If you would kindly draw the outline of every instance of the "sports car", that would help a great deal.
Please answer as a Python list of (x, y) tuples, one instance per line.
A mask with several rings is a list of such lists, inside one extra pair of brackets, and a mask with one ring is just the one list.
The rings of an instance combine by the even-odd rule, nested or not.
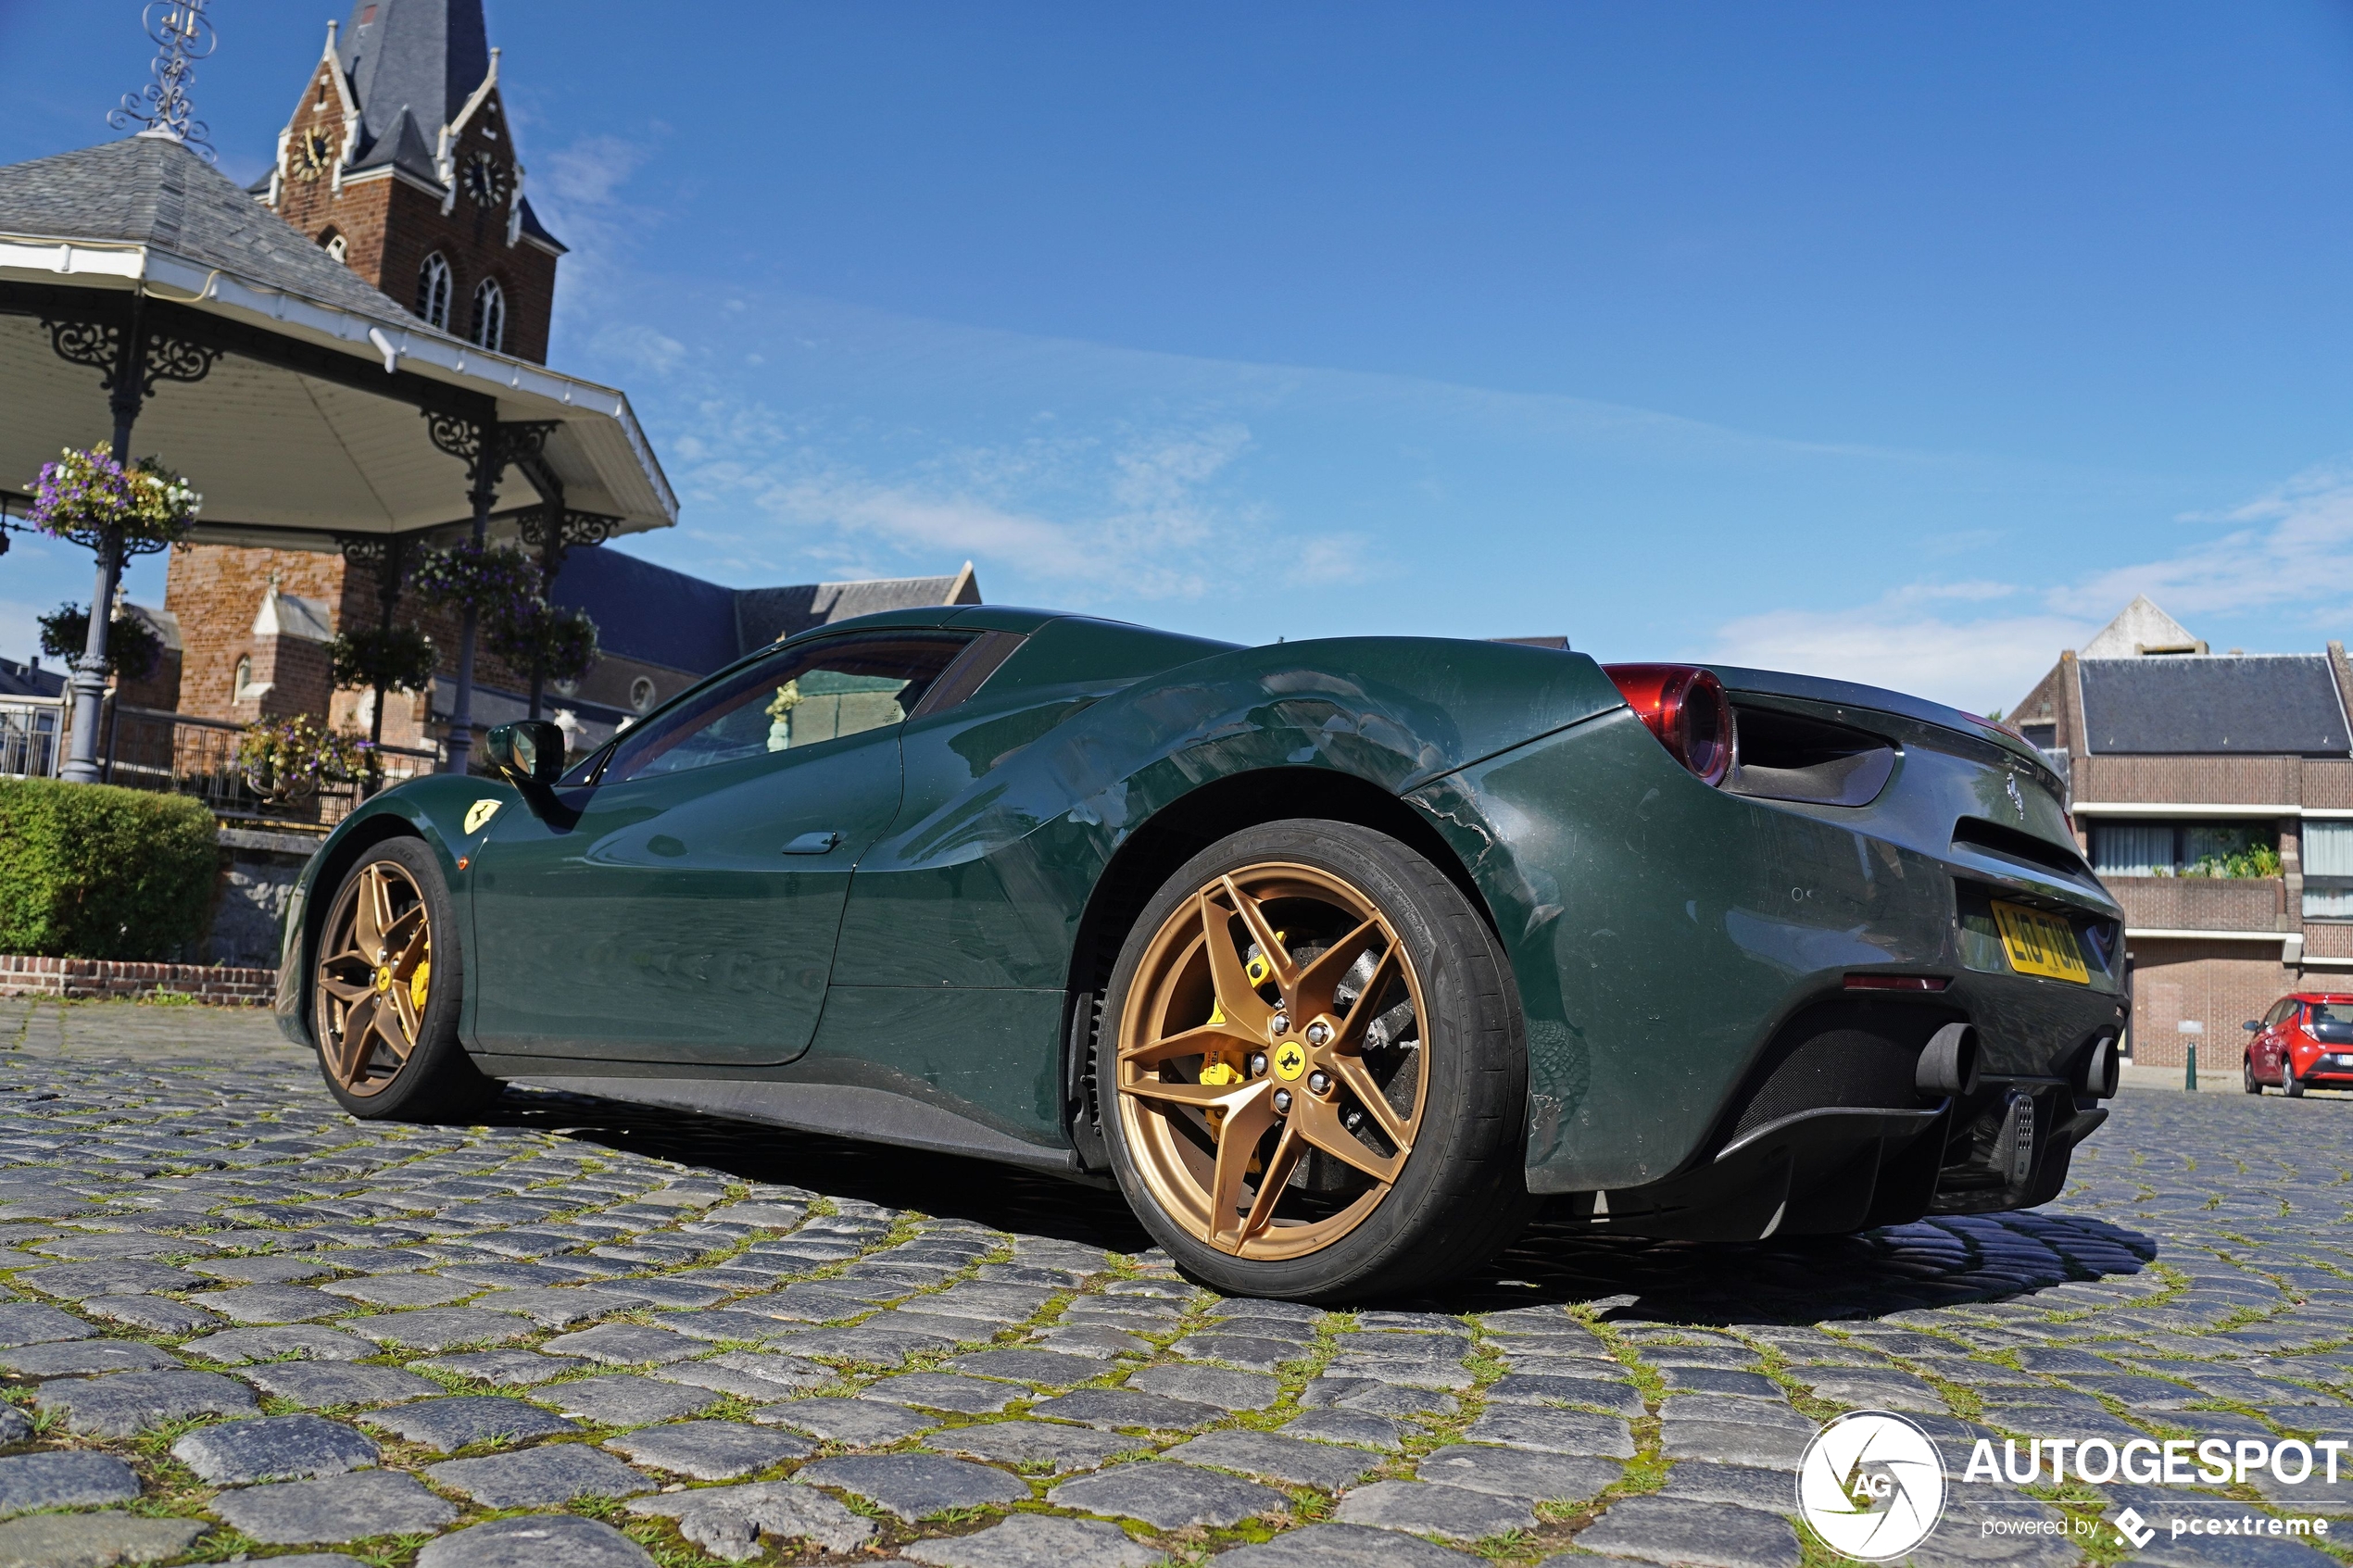
[(1116, 1187), (1187, 1273), (1227, 1292), (1330, 1302), (1390, 1296), (1471, 1270), (1508, 1242), (1538, 1203), (1603, 1232), (1714, 1239), (1818, 1234), (2047, 1201), (2115, 1089), (2126, 1015), (2119, 910), (2080, 855), (2058, 779), (2037, 751), (2000, 725), (1889, 691), (1746, 669), (1602, 664), (1564, 647), (1381, 635), (1239, 646), (1071, 614), (956, 606), (849, 621), (779, 643), (718, 671), (575, 761), (552, 724), (503, 726), (483, 747), (500, 777), (430, 776), (375, 796), (345, 820), (307, 866), (289, 913), (276, 1014), (358, 1117), (451, 1117), (509, 1081), (1006, 1162)]

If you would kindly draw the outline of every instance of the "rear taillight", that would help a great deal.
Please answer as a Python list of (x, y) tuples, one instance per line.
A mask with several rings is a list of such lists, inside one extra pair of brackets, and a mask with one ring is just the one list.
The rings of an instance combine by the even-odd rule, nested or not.
[(1733, 709), (1718, 678), (1706, 670), (1686, 666), (1657, 664), (1619, 664), (1602, 667), (1629, 704), (1669, 753), (1690, 771), (1710, 784), (1720, 784), (1731, 766), (1735, 739)]

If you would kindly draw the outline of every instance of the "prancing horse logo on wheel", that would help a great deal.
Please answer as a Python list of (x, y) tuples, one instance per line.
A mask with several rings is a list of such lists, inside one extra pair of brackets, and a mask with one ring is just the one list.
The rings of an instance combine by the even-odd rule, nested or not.
[(1302, 1074), (1306, 1061), (1306, 1052), (1297, 1041), (1286, 1041), (1274, 1052), (1273, 1060), (1277, 1075), (1287, 1081), (1296, 1080)]

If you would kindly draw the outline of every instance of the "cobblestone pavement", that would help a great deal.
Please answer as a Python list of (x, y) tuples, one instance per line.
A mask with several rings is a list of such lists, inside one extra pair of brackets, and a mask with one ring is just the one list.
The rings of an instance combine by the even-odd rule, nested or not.
[(2091, 1439), (2224, 1438), (2226, 1463), (2253, 1445), (2352, 1436), (2353, 1103), (2126, 1092), (2060, 1202), (2036, 1213), (1922, 1223), (1843, 1240), (1712, 1247), (1613, 1240), (1540, 1224), (1491, 1273), (1438, 1298), (1347, 1313), (1217, 1298), (1177, 1278), (1111, 1195), (998, 1169), (551, 1095), (515, 1093), (484, 1128), (355, 1124), (260, 1018), (178, 1009), (0, 1004), (0, 1566), (275, 1557), (290, 1568), (898, 1560), (956, 1568), (1205, 1562), (1234, 1568), (1620, 1559), (1732, 1568), (1832, 1561), (1794, 1525), (1794, 1464), (1819, 1421), (1857, 1406), (1908, 1411), (1940, 1442), (1952, 1482), (1946, 1519), (1915, 1561), (2033, 1565), (2132, 1556), (2108, 1522), (2129, 1507), (2152, 1524), (2151, 1562), (2323, 1564), (2337, 1537), (2272, 1536), (2271, 1520), (2334, 1516), (2353, 1547), (2353, 1476), (2290, 1485), (2261, 1467), (2221, 1483), (2018, 1486), (1965, 1473), (1977, 1439)]

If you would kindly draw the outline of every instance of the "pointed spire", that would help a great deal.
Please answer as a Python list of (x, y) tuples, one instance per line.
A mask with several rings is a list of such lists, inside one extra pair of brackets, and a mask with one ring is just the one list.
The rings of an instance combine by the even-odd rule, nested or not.
[(493, 69), (482, 0), (357, 0), (336, 41), (337, 56), (361, 110), (364, 140), (371, 144), (393, 131), (403, 107), (412, 112), (429, 141), (452, 120)]

